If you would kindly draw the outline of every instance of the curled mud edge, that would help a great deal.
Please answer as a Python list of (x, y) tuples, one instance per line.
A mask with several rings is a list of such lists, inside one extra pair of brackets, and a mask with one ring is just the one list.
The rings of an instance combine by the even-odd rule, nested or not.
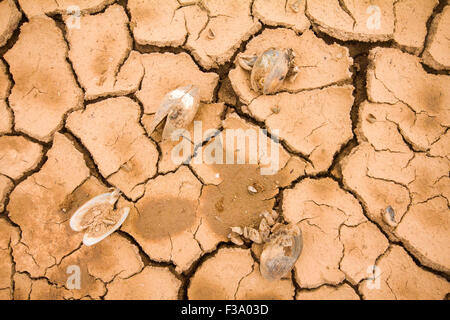
[[(447, 299), (450, 291), (449, 211), (450, 165), (450, 61), (448, 25), (450, 8), (446, 1), (372, 1), (371, 8), (345, 1), (294, 0), (196, 1), (149, 1), (144, 6), (135, 0), (69, 1), (80, 9), (80, 21), (67, 14), (68, 1), (43, 3), (29, 0), (3, 0), (0, 7), (0, 299)], [(283, 225), (295, 225), (302, 231), (303, 249), (291, 272), (273, 282), (260, 275), (263, 245), (253, 230), (268, 231), (260, 216), (262, 212), (274, 213)], [(113, 207), (130, 209), (120, 228), (92, 246), (83, 245), (84, 232), (76, 232), (69, 226), (72, 215), (89, 200), (116, 188), (122, 192)], [(181, 142), (163, 138), (164, 121), (155, 127), (157, 111), (166, 93), (188, 86), (198, 88), (198, 110), (187, 129), (186, 150), (182, 163), (171, 161), (172, 150)], [(271, 166), (258, 157), (256, 163), (216, 164), (198, 160), (205, 150), (211, 150), (233, 130), (264, 131), (265, 139), (257, 140), (256, 149), (279, 155), (275, 175), (261, 175), (261, 168)], [(240, 57), (259, 56), (271, 48), (293, 50), (287, 64), (275, 74), (285, 77), (295, 64), (297, 73), (292, 80), (278, 83), (276, 92), (264, 95), (251, 83), (252, 71), (241, 68)], [(253, 243), (236, 236), (245, 228)], [(199, 133), (194, 126), (195, 121), (203, 123)]]

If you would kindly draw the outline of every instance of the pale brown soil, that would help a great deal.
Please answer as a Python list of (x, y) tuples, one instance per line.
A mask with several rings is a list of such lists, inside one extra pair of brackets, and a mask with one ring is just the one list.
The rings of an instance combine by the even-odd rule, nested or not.
[[(0, 300), (7, 299), (394, 299), (449, 299), (450, 287), (450, 33), (450, 6), (446, 0), (227, 0), (184, 1), (180, 0), (0, 0)], [(170, 155), (178, 142), (162, 141), (162, 126), (150, 133), (153, 117), (166, 93), (186, 84), (199, 87), (201, 104), (194, 121), (202, 121), (202, 134), (215, 128), (226, 138), (228, 129), (266, 129), (270, 138), (278, 132), (279, 142), (272, 142), (279, 157), (275, 175), (261, 175), (260, 169), (274, 166), (259, 159), (250, 164), (247, 150), (224, 150), (224, 154), (245, 155), (245, 164), (210, 164), (200, 161), (199, 147), (212, 150), (221, 137), (213, 134), (199, 139), (183, 139), (190, 149), (183, 164), (174, 163)], [(283, 222), (297, 224), (303, 232), (303, 251), (292, 272), (277, 282), (262, 278), (259, 267), (262, 245), (246, 243), (238, 247), (227, 238), (232, 226), (258, 227), (263, 210), (276, 210)], [(114, 187), (123, 192), (117, 206), (130, 208), (129, 216), (119, 230), (91, 248), (82, 244), (83, 234), (70, 229), (69, 221), (73, 213), (88, 200)], [(239, 55), (259, 54), (271, 48), (292, 48), (299, 73), (293, 82), (285, 81), (276, 95), (261, 95), (250, 88), (250, 73), (238, 66)], [(71, 290), (67, 283), (69, 266), (81, 267), (81, 288)], [(81, 10), (80, 29), (69, 28), (72, 19), (65, 10), (73, 4)], [(380, 28), (372, 28), (368, 22), (369, 6), (378, 6), (381, 19)], [(388, 206), (394, 211), (395, 224), (385, 218)], [(370, 278), (373, 268), (379, 271), (376, 289)], [(193, 138), (194, 124), (186, 128)], [(258, 141), (256, 150), (267, 147)], [(248, 192), (251, 185), (257, 192)]]

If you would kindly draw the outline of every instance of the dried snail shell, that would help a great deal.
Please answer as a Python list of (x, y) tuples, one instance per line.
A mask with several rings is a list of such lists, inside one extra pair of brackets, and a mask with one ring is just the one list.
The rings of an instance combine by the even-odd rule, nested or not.
[(170, 139), (177, 130), (186, 128), (193, 120), (198, 110), (200, 103), (199, 89), (191, 84), (187, 86), (179, 87), (165, 95), (156, 114), (150, 127), (149, 134), (151, 134), (162, 121), (163, 119), (167, 117), (165, 125), (163, 130), (162, 139), (166, 140)]
[(112, 190), (114, 191), (99, 195), (93, 198), (80, 207), (72, 216), (70, 220), (70, 227), (75, 231), (85, 231), (83, 239), (83, 244), (87, 246), (93, 245), (103, 240), (119, 228), (128, 216), (130, 208), (126, 207), (115, 209), (114, 207), (120, 196), (120, 192), (117, 190)]
[(250, 80), (251, 86), (254, 91), (263, 93), (264, 94), (272, 94), (277, 92), (286, 78), (291, 77), (295, 80), (295, 76), (299, 69), (293, 65), (295, 56), (292, 49), (276, 49), (272, 48), (265, 51), (260, 56), (249, 56), (241, 55), (238, 60), (241, 67), (246, 70), (251, 71)]
[(278, 280), (285, 276), (290, 272), (301, 253), (303, 245), (302, 234), (300, 228), (294, 224), (290, 224), (288, 225), (281, 225), (272, 234), (268, 242), (264, 245), (260, 260), (260, 271), (263, 277), (269, 280)]

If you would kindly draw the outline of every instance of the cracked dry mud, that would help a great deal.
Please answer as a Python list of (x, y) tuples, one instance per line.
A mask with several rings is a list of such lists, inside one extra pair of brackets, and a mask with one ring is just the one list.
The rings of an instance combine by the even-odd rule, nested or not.
[[(450, 34), (450, 4), (444, 0), (227, 0), (120, 0), (0, 0), (0, 299), (276, 299), (293, 300), (330, 299), (448, 299), (450, 291)], [(296, 223), (303, 233), (303, 250), (292, 271), (278, 281), (265, 280), (260, 271), (262, 245), (248, 243), (238, 246), (229, 240), (230, 227), (258, 227), (263, 210), (278, 212), (283, 223)], [(120, 229), (93, 247), (83, 246), (83, 234), (70, 229), (69, 219), (82, 204), (114, 187), (123, 193), (115, 206), (131, 210)], [(293, 81), (285, 80), (277, 94), (263, 95), (251, 89), (249, 72), (238, 65), (241, 56), (262, 54), (267, 48), (292, 48), (299, 73)], [(193, 122), (179, 141), (162, 140), (163, 124), (150, 133), (153, 119), (165, 94), (187, 84), (198, 86), (201, 104)], [(231, 129), (249, 133), (266, 129), (253, 145), (221, 147), (229, 136), (234, 140)], [(74, 266), (80, 269), (80, 287), (73, 288), (69, 279)], [(186, 150), (175, 163), (172, 151), (182, 143)], [(250, 150), (267, 151), (267, 157), (252, 157)], [(207, 155), (223, 160), (224, 164), (211, 163)], [(225, 163), (230, 158), (243, 160), (242, 164)], [(78, 29), (74, 10), (80, 13)], [(272, 175), (261, 174), (272, 167)]]

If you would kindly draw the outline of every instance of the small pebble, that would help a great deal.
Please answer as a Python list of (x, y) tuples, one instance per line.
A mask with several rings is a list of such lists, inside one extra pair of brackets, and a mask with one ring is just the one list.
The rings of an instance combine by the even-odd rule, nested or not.
[(274, 114), (278, 114), (280, 112), (280, 108), (277, 106), (273, 106), (271, 109), (271, 110)]
[(266, 219), (264, 218), (263, 218), (260, 223), (259, 228), (259, 232), (263, 241), (265, 242), (269, 240), (270, 234), (270, 227)]
[(220, 200), (215, 203), (215, 207), (218, 212), (223, 212), (224, 210), (224, 200), (223, 196)]
[(398, 224), (395, 219), (395, 213), (394, 209), (390, 206), (388, 206), (385, 210), (384, 214), (383, 215), (383, 219), (386, 223), (392, 227), (396, 227)]
[(240, 227), (231, 227), (231, 231), (240, 235), (244, 234), (243, 233), (243, 229)]
[(272, 210), (271, 213), (271, 215), (274, 221), (275, 221), (277, 220), (279, 216), (277, 212), (274, 210)]
[(257, 193), (257, 189), (253, 186), (248, 186), (248, 192), (251, 194), (255, 194)]
[(267, 211), (264, 211), (262, 214), (262, 215), (268, 224), (269, 226), (273, 226), (275, 224), (275, 220), (271, 214)]
[(228, 237), (233, 243), (240, 246), (244, 244), (244, 242), (241, 237), (237, 234), (233, 232), (229, 234)]
[(215, 39), (215, 34), (210, 28), (208, 31), (208, 36), (207, 34), (208, 39), (212, 40)]
[(366, 118), (368, 122), (372, 124), (376, 122), (377, 119), (376, 118), (373, 114), (368, 114), (367, 118)]
[(253, 228), (247, 228), (247, 232), (248, 236), (247, 238), (255, 243), (260, 244), (262, 243), (262, 239), (260, 234), (259, 231)]

